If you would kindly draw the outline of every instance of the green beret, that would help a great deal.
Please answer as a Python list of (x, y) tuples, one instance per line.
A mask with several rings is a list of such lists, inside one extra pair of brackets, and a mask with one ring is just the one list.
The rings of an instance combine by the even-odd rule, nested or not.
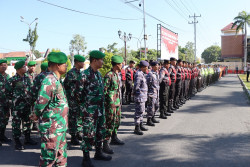
[(50, 52), (47, 58), (48, 61), (51, 62), (59, 64), (63, 64), (67, 62), (67, 57), (65, 53), (61, 52)]
[(112, 55), (111, 61), (115, 63), (122, 63), (123, 62), (123, 58), (121, 56), (115, 55), (113, 57)]
[(36, 64), (36, 62), (34, 61), (28, 61), (30, 62), (26, 65), (31, 66), (37, 65)]
[(91, 51), (89, 55), (90, 55), (90, 57), (98, 59), (104, 58), (105, 56), (105, 54), (100, 51), (96, 50), (92, 50), (94, 51)]
[(21, 68), (25, 65), (25, 61), (21, 60), (22, 61), (18, 61), (17, 64), (16, 62), (14, 68), (17, 70)]
[(80, 55), (74, 55), (74, 60), (81, 62), (85, 62), (85, 57)]
[(0, 59), (0, 64), (5, 63), (7, 63), (7, 60), (5, 59)]
[(41, 69), (42, 71), (46, 71), (48, 67), (48, 62), (45, 62), (41, 64)]

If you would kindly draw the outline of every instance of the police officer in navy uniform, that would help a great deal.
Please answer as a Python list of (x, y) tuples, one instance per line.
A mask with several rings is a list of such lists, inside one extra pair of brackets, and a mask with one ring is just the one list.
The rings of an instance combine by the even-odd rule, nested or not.
[(171, 57), (170, 60), (170, 66), (168, 70), (168, 71), (170, 75), (171, 80), (171, 84), (169, 94), (169, 101), (170, 109), (174, 111), (175, 110), (177, 109), (175, 103), (174, 104), (175, 91), (176, 75), (176, 71), (175, 67), (177, 59), (173, 57)]

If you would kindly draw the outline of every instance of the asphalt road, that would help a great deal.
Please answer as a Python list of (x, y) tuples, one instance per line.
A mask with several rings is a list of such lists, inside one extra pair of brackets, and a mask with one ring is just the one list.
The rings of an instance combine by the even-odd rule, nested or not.
[[(127, 118), (122, 120), (122, 124), (119, 131), (119, 137), (127, 143), (123, 146), (112, 146), (115, 152), (112, 161), (107, 162), (92, 160), (95, 167), (157, 167), (246, 167), (250, 167), (250, 105), (246, 98), (239, 80), (236, 75), (227, 75), (218, 82), (199, 93), (173, 114), (166, 120), (160, 120), (161, 122), (154, 127), (149, 127), (149, 130), (142, 136), (133, 135), (134, 126), (133, 121), (134, 105), (123, 106), (123, 113)], [(6, 167), (15, 166), (21, 167), (32, 166), (38, 166), (40, 150), (39, 146), (27, 146), (27, 149), (23, 151), (15, 151), (13, 144), (9, 145), (5, 144), (0, 149), (0, 166)], [(78, 146), (70, 147), (68, 154), (68, 167), (74, 167), (81, 166), (82, 154)], [(39, 142), (39, 135), (33, 132), (33, 136)], [(8, 129), (8, 136), (11, 136), (9, 122)], [(94, 157), (94, 151), (91, 151), (91, 157)]]

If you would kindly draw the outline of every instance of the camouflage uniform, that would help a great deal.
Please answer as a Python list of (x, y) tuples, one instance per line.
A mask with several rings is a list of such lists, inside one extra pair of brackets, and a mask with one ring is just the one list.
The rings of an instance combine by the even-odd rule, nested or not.
[(38, 97), (38, 93), (41, 87), (42, 82), (48, 73), (48, 71), (44, 71), (46, 72), (42, 72), (36, 76), (33, 82), (32, 93), (32, 95), (35, 101)]
[(2, 129), (4, 132), (6, 128), (6, 126), (7, 126), (10, 115), (9, 106), (6, 104), (8, 104), (6, 98), (5, 89), (5, 85), (7, 82), (7, 81), (10, 77), (6, 72), (3, 76), (0, 72), (0, 133)]
[(145, 102), (147, 101), (147, 97), (148, 89), (146, 78), (144, 73), (140, 70), (138, 70), (135, 76), (134, 88), (135, 96), (135, 116), (134, 121), (135, 119), (135, 125), (138, 125), (143, 122), (143, 116), (145, 112)]
[(117, 135), (117, 131), (120, 125), (121, 113), (120, 94), (120, 83), (119, 79), (118, 74), (112, 70), (106, 74), (104, 78), (104, 84), (105, 104), (105, 108), (106, 128), (106, 134), (105, 139), (108, 140), (109, 140), (113, 132)]
[(105, 126), (105, 121), (104, 98), (104, 94), (103, 79), (99, 71), (95, 71), (90, 67), (82, 72), (79, 78), (78, 84), (76, 91), (76, 96), (79, 101), (81, 114), (83, 123), (83, 140), (81, 144), (81, 149), (85, 152), (87, 152), (92, 149), (92, 146), (101, 144), (106, 131)]
[(27, 74), (27, 75), (30, 79), (32, 86), (33, 84), (33, 82), (36, 76), (36, 73), (30, 73), (28, 70), (26, 74)]
[(158, 110), (159, 108), (159, 75), (157, 71), (155, 71), (151, 70), (146, 77), (147, 81), (148, 91), (147, 111), (147, 116), (148, 118), (152, 118)]
[(29, 78), (26, 73), (22, 78), (18, 73), (8, 80), (8, 81), (6, 85), (6, 97), (12, 107), (12, 117), (13, 115), (12, 124), (12, 130), (13, 138), (16, 139), (20, 138), (21, 134), (21, 128), (20, 130), (21, 122), (23, 123), (23, 132), (25, 135), (30, 134), (31, 130), (30, 132), (31, 121), (29, 117), (29, 116), (31, 112), (31, 104), (32, 100), (31, 91), (31, 82)]
[(82, 130), (81, 126), (80, 110), (76, 100), (73, 95), (72, 92), (75, 92), (77, 79), (79, 78), (80, 74), (80, 70), (79, 70), (74, 67), (69, 71), (68, 72), (66, 75), (63, 85), (65, 89), (69, 105), (69, 133), (72, 135), (76, 135), (77, 132), (81, 132)]
[(40, 166), (52, 166), (53, 164), (57, 166), (67, 166), (67, 150), (66, 133), (68, 125), (68, 105), (66, 97), (61, 82), (53, 72), (47, 73), (47, 75), (43, 81), (42, 80), (41, 88), (38, 93), (38, 98), (35, 105), (35, 114), (38, 116), (40, 125), (39, 126), (41, 137), (41, 147)]

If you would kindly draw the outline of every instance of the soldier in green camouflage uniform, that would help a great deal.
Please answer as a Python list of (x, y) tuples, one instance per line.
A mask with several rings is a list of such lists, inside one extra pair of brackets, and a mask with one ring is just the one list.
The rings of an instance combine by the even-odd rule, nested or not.
[(103, 145), (103, 150), (105, 153), (112, 154), (114, 153), (112, 149), (110, 148), (109, 144), (109, 140), (112, 135), (112, 139), (110, 143), (118, 145), (123, 145), (124, 143), (117, 138), (117, 132), (120, 125), (121, 113), (120, 92), (120, 83), (118, 75), (120, 74), (117, 74), (121, 71), (122, 67), (123, 58), (120, 56), (114, 55), (111, 59), (112, 69), (105, 75), (104, 80), (104, 84), (105, 104), (105, 108), (106, 128), (106, 134), (105, 139)]
[(79, 55), (75, 55), (74, 58), (74, 67), (70, 70), (67, 72), (63, 85), (66, 91), (66, 94), (69, 105), (69, 132), (71, 136), (71, 144), (75, 145), (79, 145), (80, 144), (79, 139), (81, 140), (81, 137), (80, 132), (82, 131), (81, 124), (80, 111), (79, 106), (77, 103), (77, 102), (72, 93), (73, 92), (75, 91), (77, 79), (79, 78), (80, 74), (80, 68), (81, 70), (84, 66), (85, 59), (83, 56)]
[(102, 142), (106, 131), (105, 128), (105, 122), (104, 99), (104, 93), (103, 80), (101, 75), (98, 70), (102, 67), (103, 63), (103, 59), (105, 56), (105, 54), (99, 51), (95, 50), (90, 52), (90, 67), (82, 72), (80, 76), (77, 88), (75, 94), (78, 100), (80, 105), (83, 122), (83, 140), (81, 146), (81, 150), (82, 148), (84, 156), (82, 166), (86, 167), (93, 166), (89, 156), (89, 150), (91, 150), (93, 145), (97, 146), (96, 147), (95, 159), (100, 160), (110, 160), (113, 158), (102, 153)]
[(10, 106), (12, 106), (12, 131), (13, 137), (15, 141), (15, 147), (17, 150), (21, 150), (25, 148), (23, 146), (19, 139), (21, 136), (21, 122), (23, 125), (23, 132), (25, 136), (25, 144), (37, 145), (36, 144), (38, 143), (33, 140), (30, 137), (31, 129), (30, 131), (31, 121), (29, 117), (31, 113), (31, 105), (32, 101), (31, 90), (31, 82), (29, 78), (25, 73), (26, 73), (26, 68), (25, 63), (24, 61), (20, 61), (15, 64), (15, 68), (17, 73), (13, 77), (9, 79), (6, 85), (6, 97), (8, 101)]
[(35, 70), (36, 64), (36, 62), (34, 61), (29, 61), (28, 65), (27, 63), (28, 69), (27, 74), (30, 79), (30, 80), (32, 84), (33, 87), (33, 82), (36, 76)]
[(32, 90), (33, 96), (32, 94), (34, 101), (37, 100), (38, 96), (38, 91), (40, 90), (43, 79), (46, 77), (49, 71), (48, 68), (48, 62), (45, 62), (41, 64), (41, 73), (36, 76), (33, 82), (33, 86)]
[(12, 139), (8, 139), (5, 135), (5, 130), (8, 123), (9, 118), (10, 116), (10, 112), (8, 104), (6, 100), (5, 89), (5, 85), (7, 81), (10, 77), (7, 73), (5, 73), (6, 70), (8, 66), (7, 64), (7, 60), (0, 59), (0, 145), (1, 147), (1, 142), (10, 142), (11, 140)]
[(38, 98), (35, 104), (34, 114), (31, 116), (32, 120), (39, 120), (39, 129), (41, 136), (41, 151), (40, 162), (39, 166), (44, 167), (51, 166), (63, 167), (67, 167), (67, 150), (66, 133), (68, 125), (68, 105), (65, 93), (60, 79), (61, 75), (66, 73), (67, 67), (66, 63), (67, 57), (64, 53), (60, 52), (51, 52), (48, 56), (49, 65), (51, 72), (48, 73), (42, 82), (41, 87), (38, 93)]

